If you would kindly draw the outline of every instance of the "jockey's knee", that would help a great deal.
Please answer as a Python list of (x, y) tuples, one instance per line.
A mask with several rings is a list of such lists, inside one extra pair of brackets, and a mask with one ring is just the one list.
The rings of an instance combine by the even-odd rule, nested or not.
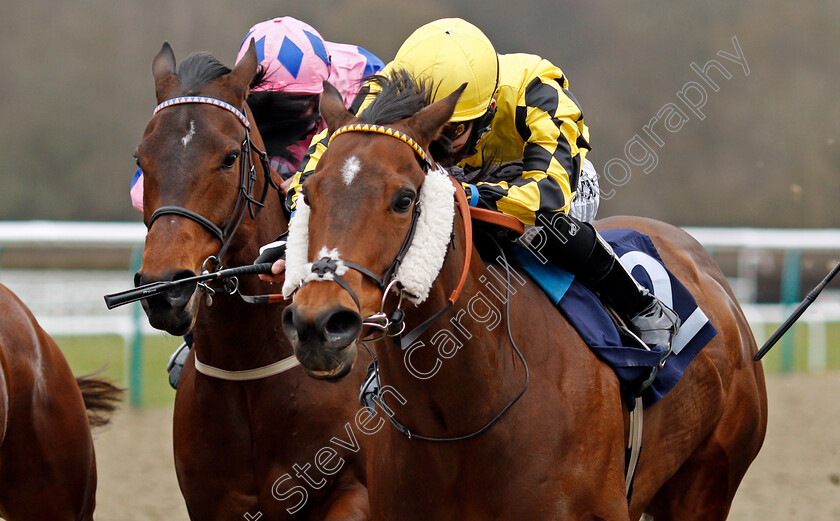
[(520, 241), (528, 249), (543, 263), (549, 262), (571, 273), (576, 274), (581, 270), (588, 260), (595, 245), (597, 234), (589, 223), (582, 222), (562, 212), (553, 213), (538, 213), (534, 227), (529, 229)]

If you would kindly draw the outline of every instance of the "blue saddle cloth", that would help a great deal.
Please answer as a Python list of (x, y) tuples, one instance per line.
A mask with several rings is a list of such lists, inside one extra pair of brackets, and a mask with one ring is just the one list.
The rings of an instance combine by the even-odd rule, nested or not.
[[(533, 253), (524, 248), (514, 246), (513, 261), (540, 285), (597, 356), (613, 368), (621, 383), (622, 397), (631, 409), (635, 406), (634, 386), (648, 375), (651, 368), (659, 363), (666, 349), (658, 345), (649, 352), (637, 346), (625, 346), (618, 330), (598, 297), (569, 273), (549, 263), (544, 265)], [(700, 350), (716, 335), (717, 331), (697, 304), (688, 290), (666, 269), (649, 236), (627, 229), (609, 229), (601, 232), (602, 237), (610, 243), (623, 264), (632, 274), (637, 281), (653, 293), (680, 316), (682, 325), (673, 341), (673, 352), (650, 386), (642, 395), (644, 407), (650, 406), (668, 393), (678, 381), (686, 368)]]

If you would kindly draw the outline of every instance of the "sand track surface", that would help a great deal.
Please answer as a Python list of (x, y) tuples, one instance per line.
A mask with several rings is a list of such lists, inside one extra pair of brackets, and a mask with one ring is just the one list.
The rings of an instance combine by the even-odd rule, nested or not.
[[(742, 521), (809, 521), (840, 520), (840, 372), (823, 375), (768, 375), (769, 425), (764, 447), (745, 478), (733, 505), (730, 519)], [(96, 447), (99, 472), (96, 519), (100, 521), (184, 521), (188, 519), (175, 476), (172, 452), (171, 409), (157, 409), (138, 412), (124, 411), (119, 413), (111, 427), (96, 434)]]

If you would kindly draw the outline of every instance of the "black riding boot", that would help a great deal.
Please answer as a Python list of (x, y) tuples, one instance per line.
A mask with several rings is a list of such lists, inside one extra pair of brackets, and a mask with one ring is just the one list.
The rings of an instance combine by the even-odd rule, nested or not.
[(651, 346), (661, 345), (669, 350), (673, 339), (680, 325), (680, 319), (674, 311), (637, 282), (621, 263), (608, 243), (595, 232), (597, 239), (586, 268), (581, 275), (583, 282), (632, 324), (642, 341)]
[(539, 251), (534, 250), (534, 240), (529, 248), (537, 254), (543, 254), (548, 260), (573, 274), (632, 325), (643, 342), (651, 346), (660, 345), (668, 350), (681, 322), (676, 313), (638, 283), (620, 262), (610, 246), (589, 223), (585, 223), (561, 213), (538, 215), (536, 224), (542, 227)]

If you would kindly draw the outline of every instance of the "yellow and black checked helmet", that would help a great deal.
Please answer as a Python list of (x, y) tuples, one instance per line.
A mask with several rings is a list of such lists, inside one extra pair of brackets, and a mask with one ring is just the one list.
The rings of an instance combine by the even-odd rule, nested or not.
[(402, 68), (416, 76), (429, 78), (436, 87), (432, 101), (436, 101), (449, 95), (466, 82), (467, 87), (457, 104), (451, 121), (455, 122), (472, 120), (481, 117), (488, 111), (497, 87), (499, 71), (498, 56), (491, 42), (479, 28), (460, 18), (446, 18), (431, 22), (418, 28), (400, 47), (391, 65), (395, 69)]

